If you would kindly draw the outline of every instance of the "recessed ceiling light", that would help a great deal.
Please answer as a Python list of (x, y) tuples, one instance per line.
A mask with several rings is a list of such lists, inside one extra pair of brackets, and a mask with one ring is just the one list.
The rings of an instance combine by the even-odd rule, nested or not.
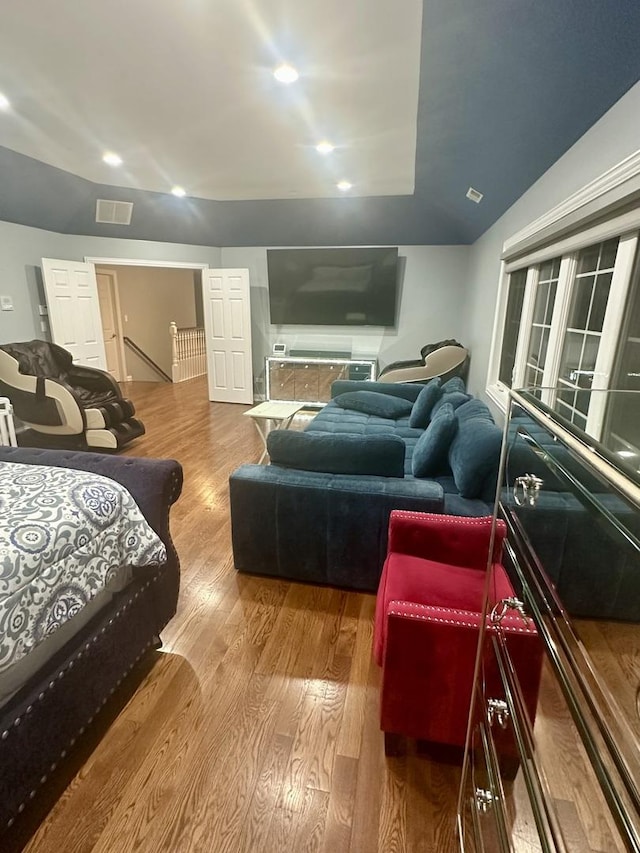
[(103, 161), (109, 165), (115, 167), (122, 165), (122, 158), (117, 154), (113, 152), (108, 152), (103, 155)]
[(326, 140), (323, 140), (316, 145), (316, 149), (319, 153), (324, 154), (329, 154), (335, 150), (335, 146), (330, 142)]
[(10, 106), (10, 102), (9, 100), (4, 94), (0, 93), (0, 109), (8, 109)]
[(299, 76), (298, 71), (291, 65), (285, 63), (278, 66), (274, 71), (274, 77), (280, 82), (288, 84), (296, 81)]
[(480, 192), (472, 187), (469, 188), (465, 196), (470, 200), (476, 203), (480, 203), (483, 197), (483, 193)]
[(172, 194), (177, 197), (181, 198), (186, 196), (186, 190), (183, 188), (179, 186), (174, 186), (171, 191)]
[(337, 184), (337, 188), (342, 191), (345, 192), (351, 189), (352, 188), (352, 184), (346, 180), (342, 180)]

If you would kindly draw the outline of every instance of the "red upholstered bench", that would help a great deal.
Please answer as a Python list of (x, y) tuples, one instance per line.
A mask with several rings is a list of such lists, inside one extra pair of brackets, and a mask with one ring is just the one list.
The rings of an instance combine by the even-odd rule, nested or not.
[[(396, 740), (388, 735), (402, 735), (434, 743), (463, 747), (466, 737), (491, 532), (491, 517), (470, 518), (393, 510), (390, 519), (388, 552), (378, 589), (374, 638), (374, 657), (383, 670), (381, 690), (381, 722), (388, 754), (394, 750)], [(542, 660), (542, 645), (532, 622), (526, 624), (519, 615), (505, 615), (501, 622), (502, 629), (509, 635), (509, 652), (520, 675), (530, 716), (534, 719)], [(499, 521), (496, 531), (492, 557), (493, 568), (490, 595), (494, 601), (513, 597), (514, 591), (504, 568), (500, 563), (505, 529)], [(484, 675), (497, 699), (503, 696), (499, 676), (487, 644)]]

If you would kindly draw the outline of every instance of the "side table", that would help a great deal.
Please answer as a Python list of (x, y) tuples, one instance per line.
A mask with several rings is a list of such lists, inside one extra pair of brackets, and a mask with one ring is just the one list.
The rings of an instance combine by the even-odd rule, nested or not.
[(290, 425), (294, 415), (304, 407), (302, 403), (290, 402), (268, 401), (259, 404), (244, 413), (244, 415), (251, 417), (261, 438), (264, 448), (258, 464), (261, 464), (268, 452), (266, 440), (268, 432), (267, 422), (272, 421), (278, 424), (276, 428), (287, 429)]

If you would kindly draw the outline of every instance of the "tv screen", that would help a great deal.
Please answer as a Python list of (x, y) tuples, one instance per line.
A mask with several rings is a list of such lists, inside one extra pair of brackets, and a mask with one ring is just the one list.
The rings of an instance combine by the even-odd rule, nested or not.
[(276, 249), (267, 251), (269, 295), (271, 323), (277, 325), (379, 326), (395, 326), (397, 294), (398, 248), (369, 248)]

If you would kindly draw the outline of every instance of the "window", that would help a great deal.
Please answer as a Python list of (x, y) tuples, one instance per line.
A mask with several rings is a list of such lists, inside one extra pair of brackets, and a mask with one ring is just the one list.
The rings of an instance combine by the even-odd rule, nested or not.
[[(640, 264), (637, 263), (634, 282), (631, 289), (628, 307), (625, 312), (626, 320), (614, 374), (614, 387), (626, 392), (632, 391), (640, 392)], [(615, 395), (608, 410), (605, 424), (604, 435), (606, 445), (628, 459), (634, 459), (636, 467), (640, 458), (640, 394), (621, 393)]]
[(510, 277), (502, 351), (499, 372), (499, 379), (506, 387), (511, 387), (513, 371), (514, 369), (522, 309), (525, 293), (525, 288), (527, 276), (527, 269), (517, 271)]
[[(625, 386), (632, 377), (640, 389), (640, 298), (637, 281), (631, 277), (639, 232), (627, 233), (597, 241), (589, 241), (593, 228), (582, 239), (574, 238), (563, 252), (563, 244), (552, 245), (506, 267), (507, 298), (496, 385), (542, 389), (541, 398), (567, 419), (599, 439), (605, 428), (627, 442), (632, 440), (621, 425), (629, 413), (604, 412), (601, 395), (592, 395), (591, 391)], [(632, 307), (625, 322), (625, 303)]]
[(586, 429), (592, 387), (601, 340), (605, 314), (608, 302), (618, 244), (616, 239), (594, 246), (587, 247), (578, 254), (576, 275), (571, 288), (571, 298), (568, 321), (565, 330), (558, 379), (559, 389), (556, 404), (558, 412), (581, 428)]
[[(631, 154), (505, 241), (486, 392), (505, 411), (509, 388), (534, 387), (541, 400), (628, 460), (640, 471), (640, 363), (640, 187), (640, 150)], [(622, 389), (616, 394), (594, 393)]]
[(547, 261), (541, 265), (536, 286), (532, 320), (529, 338), (529, 344), (526, 358), (524, 386), (529, 387), (542, 387), (552, 320), (560, 268), (560, 258)]

